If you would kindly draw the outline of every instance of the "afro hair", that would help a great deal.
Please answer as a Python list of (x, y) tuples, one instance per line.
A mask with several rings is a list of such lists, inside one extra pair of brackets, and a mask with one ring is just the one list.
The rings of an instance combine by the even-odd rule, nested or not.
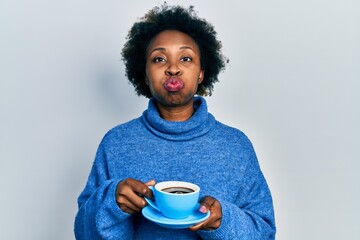
[(216, 39), (217, 34), (213, 26), (205, 20), (198, 17), (193, 6), (186, 8), (178, 6), (168, 6), (165, 2), (162, 6), (153, 8), (148, 13), (132, 26), (128, 34), (126, 42), (122, 51), (122, 56), (126, 69), (126, 75), (135, 88), (136, 94), (144, 96), (148, 98), (152, 97), (150, 90), (145, 82), (146, 54), (147, 47), (152, 39), (159, 33), (166, 30), (178, 30), (192, 37), (197, 44), (200, 50), (201, 69), (205, 72), (203, 82), (198, 86), (197, 95), (211, 95), (214, 87), (214, 83), (218, 81), (218, 74), (225, 69), (225, 63), (229, 61), (223, 55), (221, 51), (221, 42)]

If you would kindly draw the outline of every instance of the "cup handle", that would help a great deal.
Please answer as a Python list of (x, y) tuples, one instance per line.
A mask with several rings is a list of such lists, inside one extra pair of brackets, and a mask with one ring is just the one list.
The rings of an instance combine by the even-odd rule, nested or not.
[[(157, 206), (155, 202), (150, 199), (146, 197), (144, 197), (145, 201), (153, 208), (158, 211), (161, 212)], [(149, 187), (153, 192), (154, 195), (154, 188), (153, 186), (149, 186)]]

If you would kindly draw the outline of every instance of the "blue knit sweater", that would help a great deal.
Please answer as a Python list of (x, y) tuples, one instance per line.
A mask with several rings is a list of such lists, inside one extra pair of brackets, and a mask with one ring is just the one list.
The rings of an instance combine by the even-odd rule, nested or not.
[[(138, 118), (114, 128), (105, 135), (98, 149), (94, 163), (85, 188), (78, 199), (79, 210), (75, 220), (75, 235), (77, 239), (174, 239), (224, 239), (228, 240), (241, 239), (275, 239), (275, 224), (271, 194), (261, 171), (252, 145), (248, 139), (241, 131), (227, 126), (219, 122), (208, 112), (205, 99), (201, 97), (195, 97), (194, 105), (195, 113), (190, 119), (184, 122), (172, 122), (162, 119), (157, 111), (155, 99), (150, 99), (147, 110)], [(118, 182), (129, 177), (145, 182), (154, 179), (158, 182), (168, 180), (177, 180), (193, 182), (201, 187), (201, 196), (210, 195), (217, 199), (221, 204), (223, 217), (220, 228), (210, 231), (203, 231), (193, 232), (187, 229), (170, 229), (161, 227), (144, 218), (141, 214), (130, 215), (122, 211), (116, 203), (115, 192)]]

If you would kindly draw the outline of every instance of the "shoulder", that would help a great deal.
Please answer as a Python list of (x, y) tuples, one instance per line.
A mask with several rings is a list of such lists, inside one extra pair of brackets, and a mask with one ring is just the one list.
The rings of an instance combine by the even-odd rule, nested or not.
[(215, 125), (214, 131), (216, 135), (221, 138), (225, 138), (228, 141), (233, 141), (240, 142), (244, 144), (251, 144), (250, 140), (249, 139), (245, 133), (239, 129), (227, 125), (216, 120)]
[(245, 133), (237, 128), (226, 125), (216, 120), (217, 130), (218, 131), (217, 136), (223, 143), (221, 144), (225, 145), (237, 153), (245, 159), (246, 159), (247, 168), (260, 169), (260, 168), (255, 151), (253, 144)]
[(130, 136), (133, 135), (138, 135), (141, 130), (143, 127), (143, 125), (140, 118), (137, 118), (118, 125), (110, 129), (104, 136), (101, 142), (101, 144), (107, 144), (122, 141), (125, 139), (131, 139)]

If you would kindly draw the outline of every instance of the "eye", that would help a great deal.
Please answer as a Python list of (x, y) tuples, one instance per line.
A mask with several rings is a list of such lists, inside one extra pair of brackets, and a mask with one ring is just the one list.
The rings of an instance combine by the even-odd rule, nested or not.
[(166, 61), (164, 58), (160, 57), (155, 57), (152, 61), (155, 63), (163, 62)]
[(190, 57), (185, 57), (181, 58), (181, 61), (186, 62), (191, 62), (192, 60), (192, 58)]

